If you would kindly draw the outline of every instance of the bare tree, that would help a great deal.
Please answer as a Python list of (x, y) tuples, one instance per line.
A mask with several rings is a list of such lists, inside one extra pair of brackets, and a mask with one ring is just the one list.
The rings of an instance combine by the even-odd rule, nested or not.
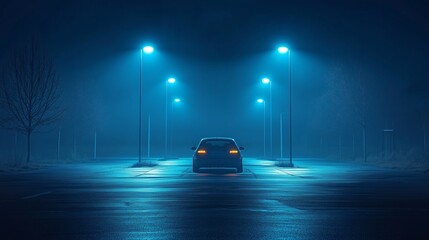
[(7, 65), (1, 78), (0, 103), (0, 126), (7, 129), (15, 130), (26, 135), (27, 139), (27, 153), (26, 162), (30, 162), (31, 152), (31, 137), (33, 132), (37, 129), (50, 124), (59, 119), (64, 110), (58, 107), (59, 98), (58, 79), (52, 60), (43, 53), (34, 39), (30, 45), (23, 48), (12, 53), (9, 64)]
[(345, 66), (337, 61), (330, 68), (326, 76), (327, 85), (327, 89), (319, 99), (315, 105), (315, 114), (318, 116), (313, 120), (315, 125), (322, 126), (322, 131), (329, 133), (338, 135), (338, 155), (341, 160), (342, 153), (342, 143), (343, 139), (342, 137), (347, 130), (350, 129), (351, 121), (351, 115), (349, 110), (350, 98), (348, 91), (348, 76), (346, 75)]
[(370, 104), (369, 87), (367, 78), (369, 77), (367, 73), (366, 75), (361, 68), (357, 67), (357, 64), (353, 64), (348, 70), (348, 74), (344, 85), (345, 87), (345, 94), (342, 98), (347, 104), (347, 109), (351, 110), (350, 114), (355, 121), (361, 129), (362, 133), (362, 154), (364, 162), (368, 161), (367, 160), (367, 131), (368, 115)]
[(354, 83), (350, 86), (354, 89), (349, 89), (350, 94), (352, 97), (352, 109), (355, 116), (361, 128), (362, 132), (362, 146), (363, 156), (364, 162), (367, 162), (367, 122), (368, 112), (370, 101), (369, 103), (368, 86), (366, 80), (363, 75), (361, 70), (357, 69), (354, 73)]
[(367, 151), (366, 147), (367, 143), (367, 123), (368, 112), (370, 101), (368, 93), (369, 87), (361, 69), (350, 64), (334, 63), (327, 76), (328, 83), (327, 90), (323, 96), (319, 99), (319, 103), (317, 106), (319, 112), (320, 118), (317, 118), (317, 121), (324, 120), (325, 129), (339, 131), (339, 153), (341, 153), (342, 142), (341, 135), (344, 130), (352, 128), (356, 124), (362, 129), (362, 152), (365, 163), (367, 159)]

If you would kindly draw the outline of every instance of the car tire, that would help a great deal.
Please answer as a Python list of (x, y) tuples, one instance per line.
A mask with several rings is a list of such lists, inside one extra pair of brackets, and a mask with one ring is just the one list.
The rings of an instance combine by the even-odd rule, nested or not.
[(238, 167), (237, 166), (236, 172), (238, 173), (242, 173), (243, 171), (243, 166), (242, 165)]
[(194, 166), (193, 167), (193, 171), (194, 173), (198, 173), (199, 172), (199, 168), (198, 168)]

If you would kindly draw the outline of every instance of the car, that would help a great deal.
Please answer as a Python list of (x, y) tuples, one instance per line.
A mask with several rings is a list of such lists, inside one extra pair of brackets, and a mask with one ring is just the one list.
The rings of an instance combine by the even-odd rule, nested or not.
[(239, 173), (243, 172), (243, 167), (241, 150), (244, 150), (244, 148), (238, 146), (233, 138), (221, 137), (209, 137), (201, 139), (197, 147), (193, 147), (190, 149), (194, 150), (193, 159), (193, 172), (198, 173), (201, 169), (206, 168), (232, 168), (236, 169), (236, 172)]

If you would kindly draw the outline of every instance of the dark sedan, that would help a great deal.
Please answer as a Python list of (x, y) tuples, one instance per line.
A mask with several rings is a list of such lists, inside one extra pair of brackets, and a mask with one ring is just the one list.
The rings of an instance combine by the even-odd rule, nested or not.
[(237, 173), (241, 173), (243, 169), (241, 150), (244, 150), (244, 148), (238, 146), (233, 138), (217, 137), (211, 137), (209, 138), (203, 138), (198, 145), (198, 147), (194, 147), (191, 149), (195, 150), (193, 157), (193, 172), (200, 172), (201, 169), (210, 168), (235, 168)]

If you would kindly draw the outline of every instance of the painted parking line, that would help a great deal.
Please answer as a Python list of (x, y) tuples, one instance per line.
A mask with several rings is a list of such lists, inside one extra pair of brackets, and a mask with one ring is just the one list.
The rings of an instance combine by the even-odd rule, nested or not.
[(245, 171), (246, 173), (246, 171), (250, 173), (254, 178), (258, 178), (256, 174), (252, 171), (250, 169), (246, 168)]
[(26, 196), (21, 198), (22, 200), (34, 198), (41, 196), (50, 194), (52, 192), (50, 191), (46, 191), (48, 192), (44, 192), (32, 195)]
[(180, 178), (182, 178), (186, 175), (190, 173), (192, 173), (191, 168), (189, 167), (187, 168), (184, 170), (183, 169), (181, 176), (180, 174)]
[(291, 176), (305, 179), (314, 178), (313, 176), (301, 175), (296, 174), (280, 169), (274, 169), (277, 171), (284, 174)]
[(148, 170), (136, 175), (135, 177), (139, 177), (147, 174), (152, 171), (156, 169), (157, 168), (152, 168)]

